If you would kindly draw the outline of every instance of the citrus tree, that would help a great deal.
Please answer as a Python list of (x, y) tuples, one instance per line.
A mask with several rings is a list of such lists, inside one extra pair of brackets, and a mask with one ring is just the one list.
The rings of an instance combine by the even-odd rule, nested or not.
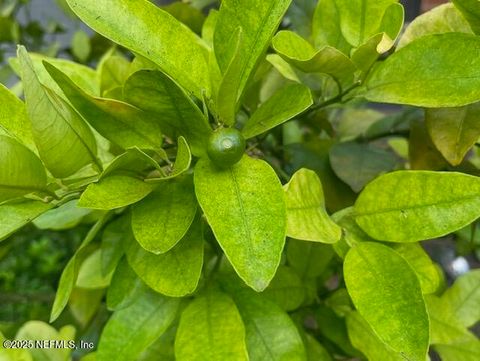
[[(467, 272), (449, 287), (441, 269), (423, 249), (420, 242), (452, 234), (476, 250), (476, 220), (480, 215), (480, 158), (475, 147), (480, 131), (480, 1), (460, 0), (435, 8), (414, 20), (403, 33), (404, 9), (396, 0), (332, 0), (308, 1), (274, 0), (223, 0), (218, 10), (210, 10), (206, 19), (200, 10), (214, 1), (194, 1), (160, 8), (146, 0), (66, 0), (72, 11), (93, 30), (132, 52), (130, 59), (112, 48), (94, 69), (68, 61), (29, 53), (21, 44), (11, 65), (21, 77), (26, 102), (0, 86), (0, 239), (5, 239), (33, 220), (39, 228), (68, 228), (89, 222), (92, 227), (62, 272), (49, 321), (58, 323), (67, 307), (80, 324), (87, 324), (104, 303), (111, 313), (99, 336), (98, 347), (84, 358), (99, 360), (320, 360), (349, 359), (426, 361), (429, 350), (450, 361), (480, 360), (480, 342), (469, 329), (480, 320), (480, 271)], [(63, 328), (50, 336), (65, 340), (74, 337), (71, 328)], [(27, 339), (35, 332), (24, 330), (16, 337)], [(13, 358), (21, 350), (2, 350)], [(29, 325), (38, 332), (47, 325)], [(69, 352), (62, 351), (58, 357), (69, 358)], [(379, 107), (373, 103), (397, 105)]]

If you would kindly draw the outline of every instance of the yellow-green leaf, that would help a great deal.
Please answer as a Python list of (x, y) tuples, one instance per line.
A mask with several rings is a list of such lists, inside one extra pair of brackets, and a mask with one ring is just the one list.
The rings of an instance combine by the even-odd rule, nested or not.
[(455, 172), (399, 171), (378, 177), (365, 188), (356, 201), (355, 210), (356, 221), (365, 232), (375, 239), (393, 242), (411, 242), (429, 239), (442, 236), (464, 227), (472, 222), (480, 216), (480, 178)]
[(133, 207), (132, 212), (132, 229), (136, 239), (143, 248), (149, 252), (157, 254), (164, 253), (171, 249), (185, 235), (194, 219), (197, 209), (197, 204), (193, 187), (192, 177), (186, 177), (179, 180), (174, 179), (166, 181), (147, 197)]
[(329, 217), (326, 211), (322, 185), (318, 177), (315, 172), (307, 169), (301, 169), (294, 174), (288, 184), (284, 186), (286, 195), (287, 217), (287, 235), (292, 238), (325, 243), (335, 243), (341, 238), (341, 230)]
[(201, 100), (203, 91), (209, 94), (210, 85), (208, 77), (208, 68), (206, 60), (206, 48), (194, 33), (168, 13), (146, 0), (107, 0), (103, 1), (89, 0), (66, 0), (72, 9), (85, 23), (104, 36), (142, 56), (154, 62), (166, 73), (174, 79), (187, 90), (191, 91)]
[(219, 169), (207, 159), (200, 159), (195, 168), (194, 179), (196, 196), (214, 233), (217, 240), (240, 277), (250, 286), (258, 291), (265, 289), (273, 277), (280, 262), (281, 254), (285, 242), (286, 222), (286, 214), (284, 194), (280, 182), (272, 168), (262, 160), (255, 160), (245, 155), (237, 164), (227, 169)]
[(31, 193), (38, 191), (45, 191), (47, 180), (46, 172), (40, 159), (29, 149), (10, 136), (0, 135), (0, 203), (12, 199)]
[(480, 58), (476, 55), (480, 50), (480, 38), (471, 34), (457, 33), (445, 33), (425, 36), (417, 39), (390, 56), (370, 73), (366, 81), (366, 91), (363, 95), (370, 101), (386, 103), (395, 103), (429, 107), (452, 107), (466, 105), (480, 100), (480, 74), (478, 70), (480, 66)]
[(245, 327), (235, 304), (229, 296), (221, 292), (210, 290), (195, 299), (186, 307), (181, 316), (175, 340), (175, 356), (178, 361), (248, 361), (245, 339)]
[(405, 259), (388, 247), (377, 243), (369, 242), (359, 243), (347, 253), (344, 264), (344, 274), (346, 286), (354, 304), (360, 314), (371, 327), (380, 340), (407, 359), (414, 361), (425, 361), (429, 344), (429, 320), (419, 281), (414, 272)]

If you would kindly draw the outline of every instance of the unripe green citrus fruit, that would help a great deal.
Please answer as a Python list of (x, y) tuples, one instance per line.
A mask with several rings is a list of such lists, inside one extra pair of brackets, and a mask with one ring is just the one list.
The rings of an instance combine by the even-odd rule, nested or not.
[(219, 128), (210, 136), (207, 147), (207, 154), (212, 162), (219, 167), (224, 168), (232, 166), (240, 160), (245, 152), (246, 142), (242, 134), (236, 128)]

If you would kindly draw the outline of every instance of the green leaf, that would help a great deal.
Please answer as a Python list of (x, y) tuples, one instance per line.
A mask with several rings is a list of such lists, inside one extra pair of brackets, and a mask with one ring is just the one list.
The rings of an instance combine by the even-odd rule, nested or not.
[(217, 61), (221, 71), (225, 73), (232, 60), (235, 55), (237, 38), (231, 35), (236, 33), (238, 28), (243, 28), (241, 46), (238, 50), (238, 57), (240, 73), (240, 84), (236, 93), (237, 99), (240, 99), (248, 80), (253, 74), (259, 62), (270, 44), (271, 39), (278, 27), (292, 0), (265, 0), (260, 2), (255, 0), (245, 0), (241, 1), (231, 0), (224, 0), (221, 5), (216, 24), (214, 36), (214, 48)]
[(477, 0), (451, 0), (454, 4), (461, 12), (465, 18), (469, 23), (471, 28), (476, 34), (480, 34), (480, 5)]
[(46, 166), (55, 177), (63, 178), (71, 175), (87, 164), (95, 163), (98, 167), (96, 142), (93, 133), (86, 123), (70, 105), (54, 92), (40, 83), (25, 47), (19, 47), (18, 51), (22, 72), (22, 79), (24, 87), (27, 107), (27, 112), (31, 122), (34, 139), (40, 155)]
[(132, 229), (136, 239), (143, 248), (147, 251), (156, 254), (164, 253), (171, 249), (185, 235), (194, 219), (197, 209), (197, 204), (193, 187), (193, 181), (191, 177), (186, 177), (180, 180), (175, 180), (166, 181), (161, 185), (152, 193), (143, 200), (135, 205), (132, 210)]
[(105, 167), (101, 175), (101, 179), (105, 177), (112, 174), (135, 173), (139, 176), (141, 176), (143, 172), (149, 169), (153, 169), (160, 172), (161, 168), (155, 159), (150, 156), (138, 148), (134, 147), (126, 150), (126, 151), (115, 158)]
[(102, 271), (101, 258), (101, 250), (97, 249), (84, 260), (80, 266), (76, 282), (76, 287), (87, 289), (94, 289), (105, 288), (109, 286), (113, 273), (112, 271), (104, 275)]
[(45, 191), (47, 183), (47, 178), (45, 170), (40, 160), (33, 152), (13, 138), (4, 135), (0, 135), (0, 203), (12, 199), (23, 196), (36, 191), (40, 192)]
[(79, 247), (67, 264), (62, 272), (57, 289), (57, 291), (50, 315), (50, 322), (56, 321), (67, 304), (70, 297), (71, 293), (74, 288), (78, 274), (79, 266), (88, 254), (88, 245), (93, 241), (110, 217), (110, 213), (105, 213), (94, 225), (87, 234)]
[(365, 233), (358, 225), (355, 220), (355, 211), (353, 207), (347, 207), (340, 211), (339, 211), (332, 215), (332, 220), (342, 228), (342, 239), (344, 239), (348, 245), (352, 246), (359, 242), (364, 242), (375, 241)]
[(336, 79), (340, 84), (345, 85), (349, 84), (353, 82), (353, 75), (356, 69), (352, 61), (344, 54), (340, 51), (330, 46), (324, 46), (318, 51), (313, 48), (307, 41), (291, 31), (281, 31), (273, 37), (272, 45), (276, 52), (285, 60), (304, 72), (309, 73), (322, 73), (330, 75)]
[(113, 311), (122, 309), (130, 306), (138, 297), (142, 293), (148, 288), (140, 279), (130, 267), (126, 258), (126, 256), (119, 261), (112, 278), (111, 283), (107, 290), (106, 301), (108, 309)]
[[(45, 61), (59, 69), (64, 73), (78, 86), (86, 92), (97, 97), (100, 93), (100, 88), (96, 72), (87, 66), (65, 59), (48, 57), (42, 54), (32, 53), (28, 53), (33, 64), (34, 69), (40, 82), (45, 86), (60, 96), (64, 96), (63, 92), (46, 70), (43, 63)], [(21, 67), (19, 58), (10, 58), (9, 62), (11, 66), (18, 75), (21, 76)]]
[(339, 143), (333, 146), (330, 152), (330, 161), (332, 168), (338, 177), (350, 186), (356, 192), (361, 191), (365, 185), (383, 173), (391, 171), (397, 166), (398, 160), (394, 153), (368, 143), (346, 142), (344, 143)]
[(384, 14), (379, 30), (387, 35), (391, 40), (393, 44), (401, 32), (404, 24), (405, 11), (404, 10), (403, 5), (396, 2), (394, 2), (387, 8)]
[(425, 13), (417, 17), (410, 23), (401, 37), (397, 47), (399, 49), (419, 38), (426, 35), (453, 32), (472, 33), (471, 29), (467, 21), (452, 3), (447, 3), (436, 7)]
[(130, 74), (131, 68), (131, 63), (126, 59), (122, 56), (115, 55), (111, 55), (103, 61), (101, 61), (97, 70), (100, 78), (100, 84), (101, 94), (104, 95), (109, 91), (116, 88), (122, 87)]
[(0, 135), (8, 135), (17, 139), (32, 150), (35, 150), (35, 142), (34, 144), (30, 123), (26, 113), (26, 108), (23, 102), (20, 100), (7, 88), (2, 84), (0, 84), (0, 102), (2, 105), (0, 109)]
[(228, 169), (218, 169), (207, 159), (201, 159), (195, 167), (194, 178), (196, 196), (214, 233), (217, 240), (240, 277), (251, 287), (257, 291), (261, 291), (266, 288), (273, 277), (278, 266), (285, 241), (286, 219), (285, 201), (281, 184), (272, 168), (266, 162), (245, 156), (238, 163)]
[(316, 307), (314, 317), (319, 329), (319, 333), (327, 340), (331, 341), (337, 346), (346, 354), (359, 357), (360, 353), (351, 345), (348, 335), (345, 318), (338, 315), (333, 309), (321, 304)]
[(437, 149), (432, 140), (429, 134), (424, 120), (422, 119), (413, 119), (409, 125), (409, 138), (407, 143), (408, 149), (408, 158), (411, 170), (443, 170), (448, 167), (448, 163), (442, 155)]
[(190, 168), (191, 163), (192, 159), (192, 155), (189, 147), (184, 137), (179, 137), (177, 144), (177, 152), (173, 166), (171, 164), (167, 167), (162, 169), (162, 173), (158, 174), (150, 174), (148, 178), (145, 179), (146, 182), (155, 184), (158, 183), (163, 183), (167, 180), (170, 180), (179, 176), (187, 172)]
[(429, 107), (452, 107), (470, 104), (480, 99), (480, 76), (477, 71), (480, 64), (480, 58), (475, 55), (480, 49), (480, 38), (470, 34), (454, 33), (444, 33), (425, 36), (415, 40), (389, 57), (371, 72), (366, 81), (366, 93), (362, 94), (369, 100), (377, 102), (407, 104), (411, 105)]
[(397, 2), (397, 0), (336, 0), (339, 13), (340, 13), (342, 34), (349, 43), (355, 47), (360, 45), (373, 35), (379, 32), (384, 14), (391, 5)]
[(86, 93), (72, 82), (66, 75), (48, 63), (45, 63), (45, 67), (63, 91), (67, 98), (90, 124), (104, 137), (121, 147), (125, 148), (138, 147), (148, 149), (159, 149), (162, 143), (162, 136), (158, 119), (129, 104), (111, 99), (97, 98)]
[(175, 2), (168, 5), (163, 8), (165, 10), (175, 17), (178, 20), (189, 27), (193, 31), (198, 34), (201, 33), (202, 27), (205, 20), (205, 16), (203, 14), (200, 10), (202, 8), (197, 8), (192, 4), (185, 3), (179, 2)]
[(192, 224), (185, 236), (171, 249), (165, 253), (157, 255), (146, 251), (134, 240), (127, 245), (125, 250), (129, 264), (139, 277), (150, 287), (156, 291), (169, 296), (176, 297), (182, 297), (195, 291), (199, 281), (203, 264), (203, 239), (201, 223), (196, 219)]
[(312, 95), (309, 88), (300, 84), (293, 84), (281, 88), (276, 92), (255, 111), (245, 124), (242, 130), (243, 134), (247, 139), (261, 134), (295, 117), (310, 107), (313, 103)]
[(134, 360), (149, 346), (159, 337), (165, 332), (175, 319), (179, 305), (179, 300), (163, 296), (148, 289), (138, 297), (133, 304), (126, 308), (115, 311), (106, 324), (101, 335), (98, 347), (97, 356), (97, 361), (109, 361), (113, 359), (120, 361), (127, 361)]
[(424, 294), (430, 294), (434, 293), (439, 289), (441, 281), (437, 267), (419, 243), (410, 243), (408, 244), (392, 244), (391, 247), (406, 260), (415, 272), (419, 281)]
[(175, 356), (177, 361), (202, 361), (206, 360), (213, 361), (248, 361), (248, 356), (245, 341), (245, 328), (239, 313), (232, 299), (222, 292), (210, 290), (206, 293), (196, 298), (186, 307), (181, 316), (177, 332), (175, 343)]
[(398, 171), (381, 176), (369, 184), (360, 195), (355, 204), (356, 221), (365, 232), (375, 239), (393, 242), (413, 242), (442, 236), (464, 227), (472, 222), (480, 216), (480, 178), (464, 174), (452, 172), (447, 173), (423, 171)]
[(146, 70), (142, 70), (132, 75), (127, 81), (124, 88), (125, 100), (155, 117), (165, 133), (171, 136), (176, 136), (176, 133), (184, 136), (192, 148), (192, 152), (197, 156), (201, 156), (205, 154), (206, 143), (212, 131), (206, 118), (200, 110), (184, 91), (169, 78), (158, 71)]
[(342, 33), (341, 28), (341, 20), (340, 11), (338, 6), (339, 0), (319, 0), (313, 16), (312, 27), (312, 35), (315, 47), (317, 48), (321, 48), (325, 46), (330, 46), (336, 48), (348, 56), (350, 53), (351, 45), (347, 42)]
[(307, 169), (301, 169), (294, 174), (289, 183), (284, 186), (286, 196), (287, 216), (287, 236), (297, 239), (326, 243), (335, 243), (341, 238), (341, 230), (329, 217), (326, 211), (322, 185), (318, 177), (315, 172)]
[(321, 275), (326, 269), (334, 255), (333, 251), (331, 247), (323, 244), (317, 243), (290, 240), (288, 244), (286, 254), (289, 265), (296, 270), (298, 274), (302, 279), (311, 278), (315, 278)]
[(89, 57), (92, 49), (90, 39), (87, 33), (82, 30), (77, 30), (73, 35), (72, 39), (71, 48), (73, 54), (75, 58), (79, 60), (80, 62), (85, 63)]
[(72, 314), (75, 319), (82, 327), (86, 327), (92, 320), (99, 310), (100, 305), (102, 304), (102, 300), (105, 293), (103, 289), (92, 289), (74, 288), (68, 303), (70, 313)]
[(101, 274), (106, 275), (114, 271), (118, 263), (124, 254), (123, 247), (123, 242), (125, 242), (126, 237), (130, 236), (130, 219), (127, 217), (120, 217), (109, 223), (105, 228), (102, 235), (101, 246)]
[(404, 19), (404, 10), (402, 5), (397, 3), (392, 3), (385, 11), (378, 33), (370, 37), (362, 44), (352, 51), (351, 58), (355, 65), (365, 73), (367, 73), (379, 57), (382, 54), (387, 52), (393, 47), (398, 36), (403, 27)]
[(436, 352), (440, 355), (442, 361), (456, 361), (460, 360), (465, 361), (477, 361), (480, 356), (480, 341), (475, 336), (471, 335), (470, 337), (466, 338), (460, 342), (454, 344), (444, 345), (436, 345), (434, 348)]
[(39, 216), (53, 207), (53, 205), (51, 204), (30, 200), (26, 200), (18, 203), (9, 203), (0, 205), (0, 241), (4, 240), (21, 228)]
[(332, 170), (329, 160), (329, 152), (335, 141), (329, 140), (319, 140), (321, 139), (300, 144), (292, 144), (285, 147), (286, 154), (290, 160), (293, 170), (297, 170), (303, 167), (314, 170), (320, 177), (324, 191), (327, 210), (334, 212), (352, 205), (356, 197), (355, 193), (351, 189), (351, 188), (339, 179)]
[(354, 50), (352, 53), (351, 59), (355, 66), (359, 69), (364, 73), (367, 73), (378, 59), (380, 55), (386, 52), (391, 49), (394, 43), (385, 33), (379, 33), (370, 38), (364, 43)]
[(242, 57), (241, 48), (243, 40), (243, 31), (241, 27), (232, 35), (236, 39), (233, 44), (235, 47), (235, 52), (229, 64), (224, 73), (219, 86), (216, 99), (215, 109), (218, 117), (226, 124), (231, 126), (234, 125), (236, 119), (237, 105), (237, 96), (242, 80), (242, 66), (244, 65)]
[(154, 62), (166, 73), (174, 79), (187, 90), (192, 91), (197, 98), (202, 99), (203, 90), (209, 95), (210, 84), (208, 77), (208, 66), (206, 60), (206, 49), (199, 38), (185, 26), (178, 21), (174, 17), (148, 1), (142, 0), (133, 2), (128, 0), (112, 0), (99, 2), (95, 0), (66, 0), (71, 8), (83, 21), (97, 32), (113, 41)]
[(458, 343), (461, 343), (470, 337), (471, 335), (455, 314), (455, 312), (451, 303), (434, 295), (428, 295), (425, 299), (430, 321), (431, 343), (433, 345), (446, 345)]
[(293, 361), (306, 361), (305, 349), (301, 338), (295, 325), (288, 315), (276, 305), (259, 295), (248, 289), (243, 289), (235, 293), (233, 297), (245, 325), (246, 333), (246, 341), (250, 361), (255, 361), (259, 360), (266, 361), (286, 360)]
[(358, 312), (352, 312), (348, 314), (346, 319), (347, 323), (348, 334), (353, 346), (362, 352), (367, 357), (369, 361), (404, 361), (405, 359), (401, 354), (393, 350), (381, 341), (366, 321), (362, 318)]
[(63, 230), (75, 227), (82, 221), (84, 217), (91, 213), (91, 210), (84, 209), (77, 207), (78, 200), (73, 200), (66, 203), (57, 208), (50, 210), (46, 212), (36, 219), (33, 222), (36, 227), (40, 229)]
[(480, 136), (479, 114), (480, 108), (480, 102), (463, 107), (431, 109), (426, 109), (425, 115), (426, 125), (432, 140), (436, 147), (442, 154), (449, 163), (455, 166), (460, 164), (469, 150), (476, 142)]
[(307, 361), (332, 361), (333, 359), (323, 345), (318, 342), (314, 337), (309, 334), (305, 334), (304, 340), (307, 356)]
[(127, 176), (117, 175), (113, 175), (104, 178), (98, 182), (90, 184), (83, 193), (78, 203), (79, 207), (102, 210), (107, 210), (119, 208), (138, 202), (152, 192), (153, 187), (149, 184), (140, 179)]
[(271, 282), (262, 294), (269, 299), (282, 309), (286, 311), (292, 311), (300, 307), (303, 303), (305, 299), (305, 288), (300, 278), (294, 270), (294, 269), (287, 266), (280, 266)]
[(358, 243), (358, 244), (348, 252), (344, 264), (344, 275), (347, 289), (357, 310), (383, 342), (406, 358), (412, 360), (424, 361), (426, 357), (429, 343), (429, 320), (419, 282), (416, 275), (405, 259), (389, 248), (380, 244), (370, 242)]
[(445, 292), (442, 296), (442, 300), (448, 304), (454, 311), (456, 318), (466, 327), (470, 327), (476, 324), (480, 319), (480, 270), (473, 270), (461, 276), (455, 281), (454, 285)]

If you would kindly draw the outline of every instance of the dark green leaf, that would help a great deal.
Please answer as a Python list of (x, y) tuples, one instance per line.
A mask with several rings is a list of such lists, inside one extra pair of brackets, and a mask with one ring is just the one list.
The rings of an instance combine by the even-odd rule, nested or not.
[(340, 143), (333, 146), (330, 152), (330, 163), (337, 176), (350, 186), (356, 192), (361, 191), (365, 185), (383, 173), (388, 172), (396, 168), (397, 162), (397, 157), (391, 152), (370, 144), (350, 142)]

